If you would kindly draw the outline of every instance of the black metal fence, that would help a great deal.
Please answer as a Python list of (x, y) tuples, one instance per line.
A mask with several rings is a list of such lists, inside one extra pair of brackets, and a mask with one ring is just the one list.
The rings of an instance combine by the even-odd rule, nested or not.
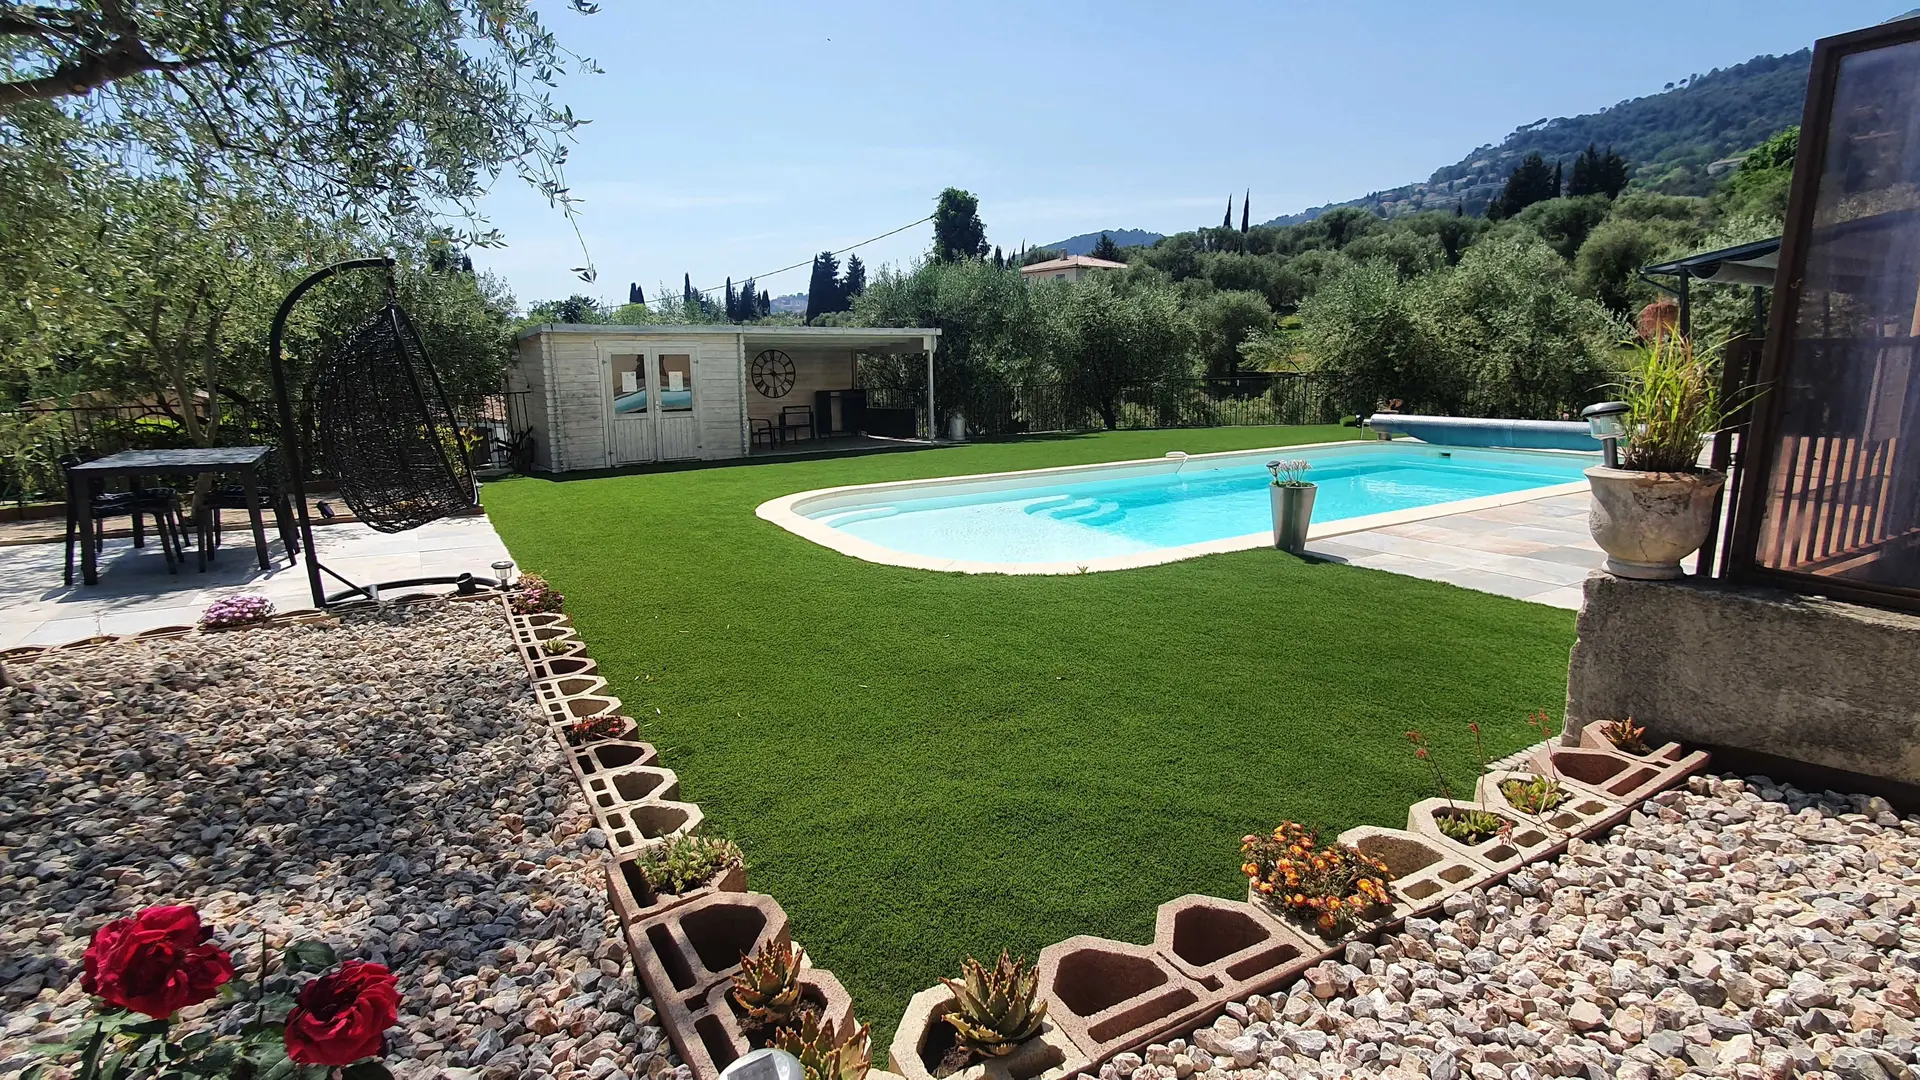
[[(1254, 373), (1174, 382), (1123, 385), (1110, 395), (1094, 395), (1060, 381), (1016, 382), (945, 391), (936, 383), (936, 405), (946, 417), (957, 411), (965, 416), (969, 434), (984, 436), (1115, 429), (1185, 428), (1336, 423), (1341, 415), (1331, 381), (1313, 373)], [(925, 432), (925, 387), (871, 387), (867, 388), (870, 407), (914, 408), (921, 431)]]

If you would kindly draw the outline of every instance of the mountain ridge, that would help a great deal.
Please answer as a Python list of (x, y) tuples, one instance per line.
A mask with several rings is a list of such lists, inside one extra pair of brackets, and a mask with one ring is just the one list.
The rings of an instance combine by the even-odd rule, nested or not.
[[(1361, 207), (1387, 218), (1431, 209), (1479, 215), (1499, 192), (1511, 170), (1530, 152), (1567, 164), (1590, 144), (1619, 152), (1630, 161), (1633, 187), (1668, 194), (1695, 195), (1709, 193), (1725, 159), (1750, 149), (1778, 131), (1800, 121), (1812, 50), (1802, 49), (1793, 53), (1760, 55), (1738, 64), (1679, 80), (1657, 93), (1626, 99), (1592, 113), (1540, 119), (1516, 128), (1498, 143), (1482, 144), (1453, 164), (1437, 168), (1427, 179), (1275, 217), (1260, 224), (1278, 226), (1303, 223), (1339, 207)], [(1078, 254), (1089, 253), (1101, 234), (1097, 230), (1044, 246)], [(1105, 230), (1121, 245), (1156, 242), (1163, 235), (1146, 230)], [(1122, 234), (1146, 239), (1125, 240)]]

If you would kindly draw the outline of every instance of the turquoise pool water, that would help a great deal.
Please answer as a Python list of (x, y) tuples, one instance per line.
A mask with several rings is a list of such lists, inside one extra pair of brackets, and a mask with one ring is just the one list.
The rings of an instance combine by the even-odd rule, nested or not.
[(1313, 521), (1325, 522), (1579, 481), (1598, 456), (1434, 447), (1415, 443), (1373, 443), (1187, 461), (1178, 471), (1159, 465), (1144, 474), (1139, 464), (1018, 478), (984, 489), (886, 488), (829, 499), (818, 509), (800, 511), (818, 523), (894, 551), (933, 558), (1002, 563), (1055, 563), (1124, 556), (1271, 530), (1266, 461), (1275, 456), (1305, 458), (1313, 464), (1306, 477), (1318, 486)]

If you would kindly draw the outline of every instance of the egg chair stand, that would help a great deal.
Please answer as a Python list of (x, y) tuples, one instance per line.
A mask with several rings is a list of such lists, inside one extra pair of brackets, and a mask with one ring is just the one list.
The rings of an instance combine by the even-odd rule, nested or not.
[[(314, 607), (319, 608), (358, 599), (379, 602), (383, 590), (430, 585), (451, 585), (462, 595), (501, 584), (492, 578), (467, 573), (357, 584), (325, 565), (315, 545), (306, 496), (308, 469), (316, 461), (337, 481), (340, 496), (360, 520), (379, 532), (398, 533), (474, 508), (478, 501), (466, 444), (440, 380), (410, 320), (396, 301), (392, 258), (349, 260), (320, 269), (299, 283), (284, 300), (271, 324), (269, 354), (284, 456)], [(387, 278), (386, 305), (355, 329), (312, 373), (303, 419), (313, 428), (313, 447), (306, 446), (305, 425), (297, 424), (283, 358), (284, 326), (299, 300), (313, 287), (340, 273), (362, 269), (381, 269)], [(329, 594), (322, 576), (346, 587)]]

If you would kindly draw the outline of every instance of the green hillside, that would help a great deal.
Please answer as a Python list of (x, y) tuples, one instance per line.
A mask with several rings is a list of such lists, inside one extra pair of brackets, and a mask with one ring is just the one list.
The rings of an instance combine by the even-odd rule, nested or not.
[(1621, 102), (1599, 112), (1568, 118), (1543, 118), (1517, 129), (1499, 144), (1479, 147), (1460, 161), (1437, 170), (1425, 181), (1273, 219), (1269, 224), (1284, 225), (1308, 221), (1338, 206), (1362, 207), (1386, 217), (1425, 210), (1450, 210), (1463, 202), (1467, 213), (1479, 214), (1522, 158), (1537, 151), (1548, 161), (1569, 161), (1590, 144), (1614, 149), (1633, 164), (1633, 187), (1677, 196), (1709, 193), (1726, 166), (1716, 169), (1713, 165), (1756, 145), (1775, 132), (1799, 122), (1810, 65), (1810, 49), (1781, 56), (1761, 56), (1738, 65), (1689, 78), (1662, 92)]

